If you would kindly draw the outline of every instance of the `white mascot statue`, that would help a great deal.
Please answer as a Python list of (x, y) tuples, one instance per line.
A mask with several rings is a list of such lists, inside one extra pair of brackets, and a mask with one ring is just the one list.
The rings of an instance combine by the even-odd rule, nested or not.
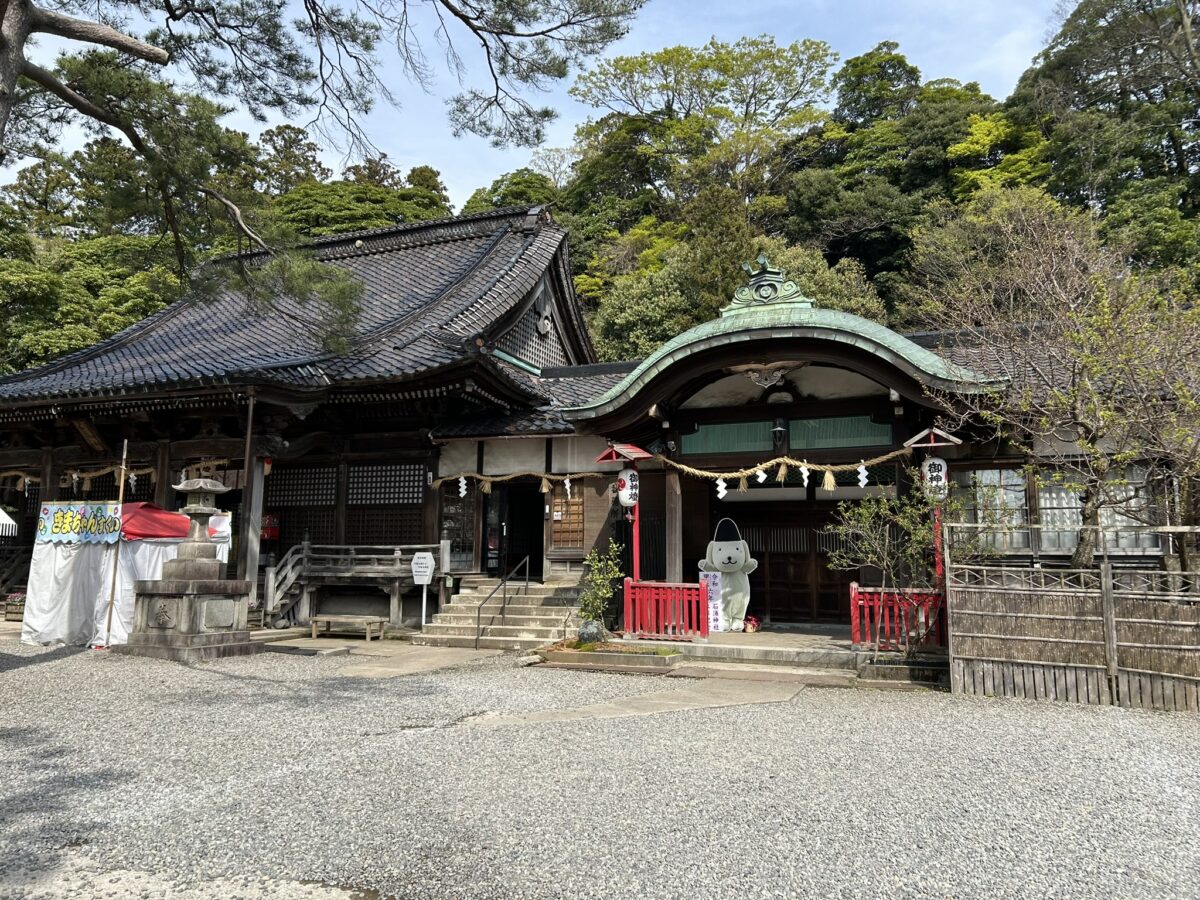
[(721, 572), (721, 606), (730, 631), (742, 631), (750, 597), (749, 574), (756, 570), (758, 563), (751, 557), (747, 542), (743, 540), (736, 524), (730, 518), (723, 518), (718, 522), (713, 539), (708, 545), (706, 558), (698, 563), (700, 572)]

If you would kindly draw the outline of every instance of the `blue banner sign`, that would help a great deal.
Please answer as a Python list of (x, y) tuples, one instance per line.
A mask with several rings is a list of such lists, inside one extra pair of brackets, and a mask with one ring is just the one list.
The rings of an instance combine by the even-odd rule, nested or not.
[(37, 542), (64, 543), (114, 543), (119, 539), (121, 532), (121, 511), (118, 502), (48, 502), (41, 504), (36, 537)]

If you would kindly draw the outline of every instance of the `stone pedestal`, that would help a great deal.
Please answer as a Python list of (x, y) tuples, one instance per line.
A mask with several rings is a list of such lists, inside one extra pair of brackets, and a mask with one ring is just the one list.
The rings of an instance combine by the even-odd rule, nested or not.
[(251, 585), (246, 581), (161, 580), (137, 582), (136, 587), (134, 627), (127, 644), (112, 647), (118, 651), (186, 662), (197, 662), (227, 656), (257, 653), (263, 648), (251, 640), (247, 626), (248, 599)]
[(192, 517), (188, 536), (181, 545), (176, 558), (163, 564), (162, 580), (136, 582), (135, 587), (135, 609), (134, 626), (127, 644), (113, 647), (115, 651), (187, 662), (196, 662), (228, 656), (256, 653), (262, 650), (262, 645), (251, 641), (247, 625), (248, 605), (252, 585), (246, 580), (225, 580), (221, 576), (224, 565), (216, 556), (216, 547), (208, 535), (208, 519), (217, 511), (214, 505), (215, 495), (226, 490), (220, 483), (198, 478), (175, 487), (189, 493), (189, 504), (181, 510)]

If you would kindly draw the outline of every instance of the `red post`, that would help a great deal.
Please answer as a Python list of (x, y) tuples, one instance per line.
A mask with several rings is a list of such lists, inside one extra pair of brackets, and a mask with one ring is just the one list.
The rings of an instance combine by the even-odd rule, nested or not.
[(858, 646), (860, 643), (859, 604), (858, 587), (857, 581), (850, 584), (850, 614), (852, 645)]
[(637, 613), (635, 612), (634, 597), (634, 580), (631, 578), (625, 578), (625, 636), (633, 635), (637, 635)]
[[(639, 515), (640, 505), (640, 482), (639, 485), (639, 500), (634, 504), (632, 514), (632, 557), (633, 579), (636, 583), (641, 581), (640, 574), (640, 519)], [(631, 462), (630, 466), (635, 472), (637, 468), (636, 462)]]
[(639, 514), (640, 502), (633, 506), (632, 536), (633, 546), (632, 552), (633, 558), (632, 564), (633, 570), (633, 577), (634, 581), (640, 582), (640, 519)]
[(943, 549), (942, 504), (937, 502), (934, 507), (933, 518), (934, 533), (935, 571), (936, 583), (938, 591), (945, 593), (945, 579)]

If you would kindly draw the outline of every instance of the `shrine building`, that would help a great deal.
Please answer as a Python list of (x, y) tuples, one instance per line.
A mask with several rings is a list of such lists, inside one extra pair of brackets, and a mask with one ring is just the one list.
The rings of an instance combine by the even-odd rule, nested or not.
[[(255, 310), (232, 289), (213, 300), (184, 299), (113, 337), (41, 367), (0, 379), (0, 500), (19, 523), (5, 545), (0, 590), (17, 582), (28, 559), (40, 503), (51, 500), (116, 498), (121, 447), (128, 440), (126, 499), (175, 506), (170, 486), (185, 477), (209, 476), (234, 489), (221, 498), (234, 517), (230, 568), (257, 582), (264, 615), (302, 618), (322, 604), (377, 605), (397, 623), (413, 620), (412, 603), (332, 583), (304, 607), (288, 603), (266, 582), (302, 544), (342, 553), (441, 544), (450, 576), (503, 576), (523, 560), (533, 581), (569, 582), (579, 576), (584, 556), (612, 536), (630, 547), (630, 522), (614, 494), (615, 473), (635, 461), (639, 475), (640, 572), (642, 580), (693, 581), (719, 518), (734, 518), (756, 559), (751, 611), (770, 626), (845, 622), (851, 580), (869, 581), (871, 573), (834, 570), (825, 563), (830, 539), (823, 531), (840, 501), (913, 489), (907, 473), (916, 461), (905, 444), (935, 426), (938, 398), (994, 389), (1002, 384), (979, 357), (942, 351), (945, 335), (904, 335), (806, 296), (785, 275), (761, 259), (718, 317), (679, 334), (639, 362), (598, 362), (569, 273), (566, 232), (538, 207), (503, 210), (316, 240), (317, 258), (357, 277), (365, 288), (356, 330), (344, 354), (322, 349), (314, 310), (285, 299), (271, 310)], [(1064, 558), (1079, 520), (1077, 497), (1027, 476), (1024, 457), (992, 442), (962, 434), (943, 450), (952, 479), (1009, 523), (1062, 524), (1061, 538), (1034, 535), (1006, 549), (1025, 558)], [(735, 472), (784, 455), (810, 465), (720, 485), (687, 471)]]

